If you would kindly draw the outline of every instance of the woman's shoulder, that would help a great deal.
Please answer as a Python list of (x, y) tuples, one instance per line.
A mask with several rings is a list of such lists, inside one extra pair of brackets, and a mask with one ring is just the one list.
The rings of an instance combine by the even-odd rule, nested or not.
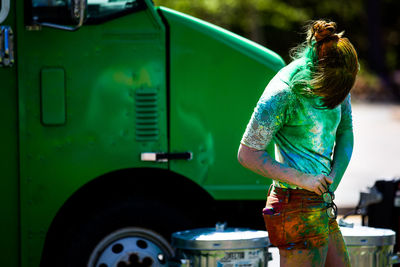
[(270, 83), (267, 88), (267, 90), (271, 90), (271, 93), (279, 94), (284, 95), (289, 98), (291, 99), (295, 99), (296, 95), (291, 85), (291, 81), (292, 77), (296, 74), (304, 63), (301, 59), (299, 60), (295, 60), (290, 63), (286, 66), (282, 68), (270, 82)]
[(301, 60), (294, 60), (286, 66), (281, 69), (269, 82), (264, 91), (260, 99), (260, 102), (275, 101), (281, 102), (286, 104), (296, 101), (297, 97), (290, 83), (291, 78), (303, 64)]
[(288, 81), (282, 79), (281, 75), (276, 75), (268, 84), (263, 93), (261, 99), (262, 100), (270, 99), (274, 99), (280, 101), (293, 101), (296, 97), (296, 96), (288, 82)]
[(288, 84), (289, 84), (292, 78), (305, 64), (305, 63), (304, 59), (301, 58), (299, 59), (294, 60), (280, 70), (277, 74), (278, 77), (284, 82)]

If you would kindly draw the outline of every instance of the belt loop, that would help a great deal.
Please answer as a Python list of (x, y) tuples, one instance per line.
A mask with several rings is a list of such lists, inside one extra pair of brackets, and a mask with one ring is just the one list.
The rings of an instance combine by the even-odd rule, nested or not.
[(289, 203), (290, 195), (290, 190), (288, 187), (286, 190), (285, 199), (285, 203)]

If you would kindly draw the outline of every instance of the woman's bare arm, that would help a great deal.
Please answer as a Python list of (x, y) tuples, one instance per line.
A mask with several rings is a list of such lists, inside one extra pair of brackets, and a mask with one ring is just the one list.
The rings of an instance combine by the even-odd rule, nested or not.
[(245, 167), (263, 176), (275, 179), (284, 182), (296, 185), (307, 190), (312, 191), (320, 195), (327, 191), (328, 184), (332, 184), (332, 179), (329, 177), (322, 174), (317, 176), (309, 174), (303, 173), (293, 168), (288, 167), (274, 160), (267, 152), (251, 148), (245, 145), (241, 144), (238, 153), (238, 161)]
[(336, 144), (335, 144), (333, 160), (332, 165), (332, 170), (329, 176), (333, 178), (334, 183), (330, 186), (333, 192), (336, 190), (343, 176), (351, 158), (353, 149), (354, 138), (352, 128), (342, 132), (336, 136)]

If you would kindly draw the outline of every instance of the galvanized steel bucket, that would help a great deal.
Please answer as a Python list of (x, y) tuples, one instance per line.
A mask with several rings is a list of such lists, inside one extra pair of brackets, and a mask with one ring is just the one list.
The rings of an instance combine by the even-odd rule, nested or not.
[(176, 258), (181, 259), (181, 266), (202, 267), (238, 267), (242, 266), (251, 267), (268, 266), (268, 262), (270, 255), (268, 252), (269, 241), (267, 232), (247, 229), (233, 228), (226, 228), (218, 226), (215, 228), (203, 228), (173, 233), (172, 238), (172, 245), (176, 250)]
[(391, 266), (395, 263), (398, 263), (398, 255), (393, 255), (393, 247), (395, 243), (395, 232), (391, 230), (387, 229), (375, 228), (362, 226), (346, 227), (341, 226), (341, 231), (348, 249), (352, 267), (382, 267)]

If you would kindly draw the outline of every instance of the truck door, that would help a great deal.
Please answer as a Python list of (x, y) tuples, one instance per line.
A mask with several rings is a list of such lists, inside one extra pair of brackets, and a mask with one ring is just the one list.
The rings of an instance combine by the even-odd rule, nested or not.
[(18, 249), (19, 245), (18, 226), (18, 217), (19, 213), (18, 204), (18, 148), (17, 139), (18, 135), (17, 128), (17, 100), (16, 69), (14, 48), (15, 22), (15, 6), (14, 1), (6, 0), (0, 0), (0, 104), (0, 123), (2, 128), (1, 132), (0, 145), (2, 153), (0, 164), (1, 175), (0, 184), (0, 199), (2, 214), (0, 233), (2, 237), (0, 240), (0, 250), (4, 256), (0, 261), (0, 265), (5, 266), (18, 266)]
[(147, 1), (135, 0), (87, 0), (87, 21), (77, 30), (80, 18), (75, 9), (68, 5), (82, 1), (54, 0), (28, 0), (19, 12), (21, 19), (25, 14), (25, 21), (21, 20), (18, 29), (18, 79), (20, 95), (20, 112), (19, 116), (21, 163), (21, 190), (22, 266), (37, 266), (40, 259), (40, 249), (43, 245), (47, 230), (57, 212), (69, 197), (81, 187), (97, 177), (117, 170), (156, 165), (160, 168), (167, 168), (167, 164), (149, 163), (144, 166), (140, 158), (141, 151), (167, 151), (165, 96), (165, 32), (153, 9), (147, 7)]

